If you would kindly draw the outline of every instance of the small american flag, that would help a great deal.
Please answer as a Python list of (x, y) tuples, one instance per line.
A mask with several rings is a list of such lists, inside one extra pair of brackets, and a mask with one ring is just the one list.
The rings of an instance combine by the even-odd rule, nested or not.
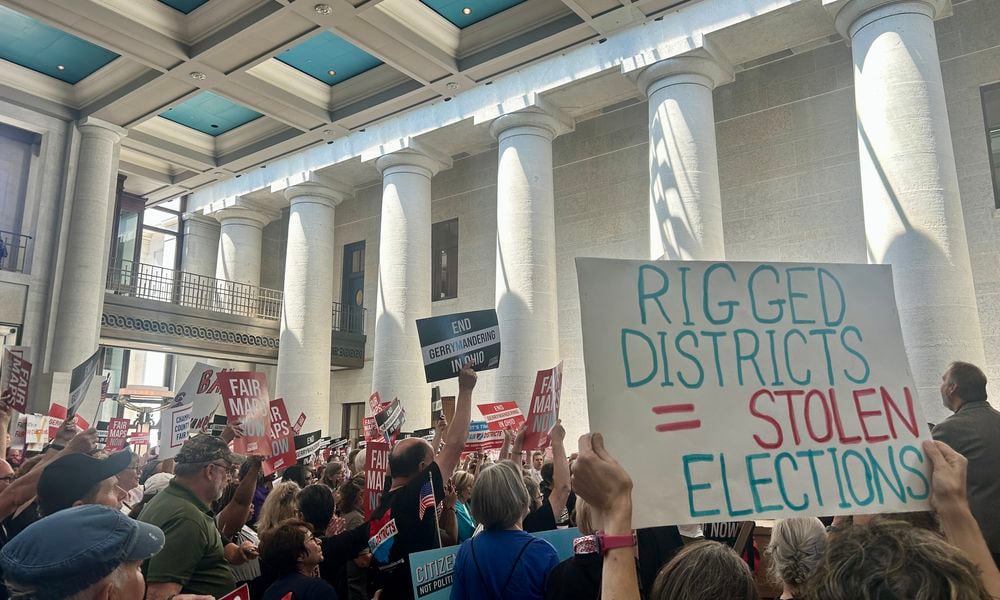
[(422, 521), (427, 509), (435, 507), (435, 498), (432, 483), (429, 479), (422, 487), (420, 491), (419, 507), (418, 512), (418, 519)]

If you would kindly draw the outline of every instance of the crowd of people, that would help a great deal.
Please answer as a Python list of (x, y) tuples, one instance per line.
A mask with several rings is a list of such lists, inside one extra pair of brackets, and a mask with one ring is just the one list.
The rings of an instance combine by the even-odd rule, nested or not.
[[(632, 478), (606, 449), (600, 432), (581, 436), (576, 454), (567, 454), (563, 426), (554, 426), (548, 452), (522, 452), (524, 431), (509, 431), (498, 457), (465, 452), (477, 375), (468, 367), (461, 372), (454, 415), (437, 423), (433, 442), (415, 436), (396, 441), (389, 454), (389, 471), (378, 505), (366, 508), (365, 450), (336, 453), (326, 462), (311, 459), (266, 477), (260, 458), (234, 455), (229, 443), (240, 434), (240, 423), (231, 423), (220, 437), (204, 434), (191, 436), (173, 460), (142, 459), (128, 450), (110, 454), (97, 449), (97, 433), (64, 423), (47, 449), (14, 468), (0, 460), (0, 563), (3, 597), (40, 599), (199, 600), (222, 597), (245, 583), (253, 600), (413, 599), (410, 554), (456, 544), (450, 595), (455, 599), (751, 600), (760, 597), (757, 575), (742, 548), (698, 538), (698, 527), (632, 530)], [(936, 426), (923, 449), (931, 464), (931, 513), (836, 517), (826, 523), (815, 517), (795, 517), (775, 522), (762, 560), (782, 599), (843, 600), (984, 600), (1000, 596), (1000, 413), (987, 404), (985, 375), (973, 365), (953, 363), (942, 376), (942, 400), (955, 414)], [(562, 560), (552, 544), (534, 534), (568, 526), (580, 528), (570, 557)], [(10, 414), (0, 411), (0, 426), (9, 424)]]

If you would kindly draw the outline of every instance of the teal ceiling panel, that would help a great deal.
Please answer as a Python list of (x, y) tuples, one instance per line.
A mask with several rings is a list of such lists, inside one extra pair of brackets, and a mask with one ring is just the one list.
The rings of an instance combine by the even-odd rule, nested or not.
[(216, 136), (233, 130), (264, 115), (211, 92), (204, 91), (163, 112), (159, 116), (198, 131), (212, 136)]
[(360, 74), (381, 64), (381, 61), (330, 32), (323, 32), (294, 47), (288, 49), (276, 57), (280, 61), (330, 86), (335, 85)]
[(71, 84), (76, 84), (120, 56), (119, 55), (72, 35), (0, 5), (0, 58)]
[(208, 2), (208, 0), (160, 0), (160, 2), (169, 6), (185, 14), (187, 14), (191, 12)]
[(454, 25), (460, 28), (464, 28), (495, 15), (525, 1), (523, 0), (420, 0), (426, 5), (431, 8)]

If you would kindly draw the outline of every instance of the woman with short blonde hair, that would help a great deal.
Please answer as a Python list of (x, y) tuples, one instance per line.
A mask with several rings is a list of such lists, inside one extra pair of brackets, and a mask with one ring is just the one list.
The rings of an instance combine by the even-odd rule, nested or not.
[(283, 481), (273, 487), (262, 506), (260, 515), (257, 521), (257, 532), (262, 539), (266, 532), (276, 527), (281, 523), (289, 519), (297, 519), (301, 517), (298, 506), (298, 497), (301, 489), (297, 483), (290, 481)]

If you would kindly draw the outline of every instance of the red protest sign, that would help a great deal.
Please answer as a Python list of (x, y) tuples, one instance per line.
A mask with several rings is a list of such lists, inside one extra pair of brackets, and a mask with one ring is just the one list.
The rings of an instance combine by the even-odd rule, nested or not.
[(111, 418), (108, 423), (107, 438), (105, 449), (110, 452), (112, 452), (124, 449), (126, 444), (126, 439), (128, 435), (130, 423), (129, 419), (125, 418)]
[(263, 373), (246, 371), (238, 372), (218, 373), (225, 412), (230, 421), (237, 420), (241, 422), (244, 435), (233, 441), (234, 451), (239, 454), (265, 456), (270, 455), (270, 438), (267, 432), (270, 426), (269, 411), (270, 398), (266, 377)]
[(364, 440), (368, 443), (379, 440), (384, 440), (378, 428), (377, 422), (374, 417), (364, 417), (363, 420), (362, 427), (364, 434)]
[(388, 471), (388, 462), (391, 446), (383, 441), (380, 436), (369, 442), (366, 447), (365, 470), (365, 519), (369, 518), (373, 510), (378, 507), (383, 490), (385, 477)]
[(296, 463), (296, 450), (294, 442), (294, 428), (289, 424), (289, 420), (283, 400), (279, 398), (269, 402), (270, 444), (270, 457), (263, 462), (263, 471), (266, 476)]
[(250, 597), (248, 584), (243, 584), (243, 585), (219, 598), (219, 600), (249, 600)]
[(306, 414), (301, 412), (295, 424), (293, 425), (292, 430), (296, 436), (301, 432), (301, 429), (304, 424), (306, 420)]
[(515, 402), (502, 402), (498, 403), (482, 404), (477, 405), (488, 425), (489, 430), (494, 431), (502, 431), (509, 428), (516, 430), (525, 422), (525, 417)]
[(21, 413), (26, 413), (28, 393), (32, 364), (23, 358), (28, 349), (24, 347), (9, 347), (4, 349), (4, 356), (2, 369), (0, 369), (0, 399), (14, 410)]
[[(49, 440), (54, 439), (59, 429), (62, 425), (67, 415), (67, 408), (57, 403), (52, 403), (48, 415), (48, 430)], [(76, 425), (82, 431), (89, 429), (89, 424), (84, 418), (77, 414), (74, 419)]]
[(130, 433), (128, 439), (128, 443), (132, 445), (140, 446), (149, 445), (149, 431), (134, 431)]
[(536, 379), (527, 420), (527, 429), (525, 433), (522, 448), (524, 450), (533, 450), (547, 448), (550, 443), (550, 431), (555, 425), (558, 418), (562, 376), (562, 361), (556, 367), (537, 372)]

